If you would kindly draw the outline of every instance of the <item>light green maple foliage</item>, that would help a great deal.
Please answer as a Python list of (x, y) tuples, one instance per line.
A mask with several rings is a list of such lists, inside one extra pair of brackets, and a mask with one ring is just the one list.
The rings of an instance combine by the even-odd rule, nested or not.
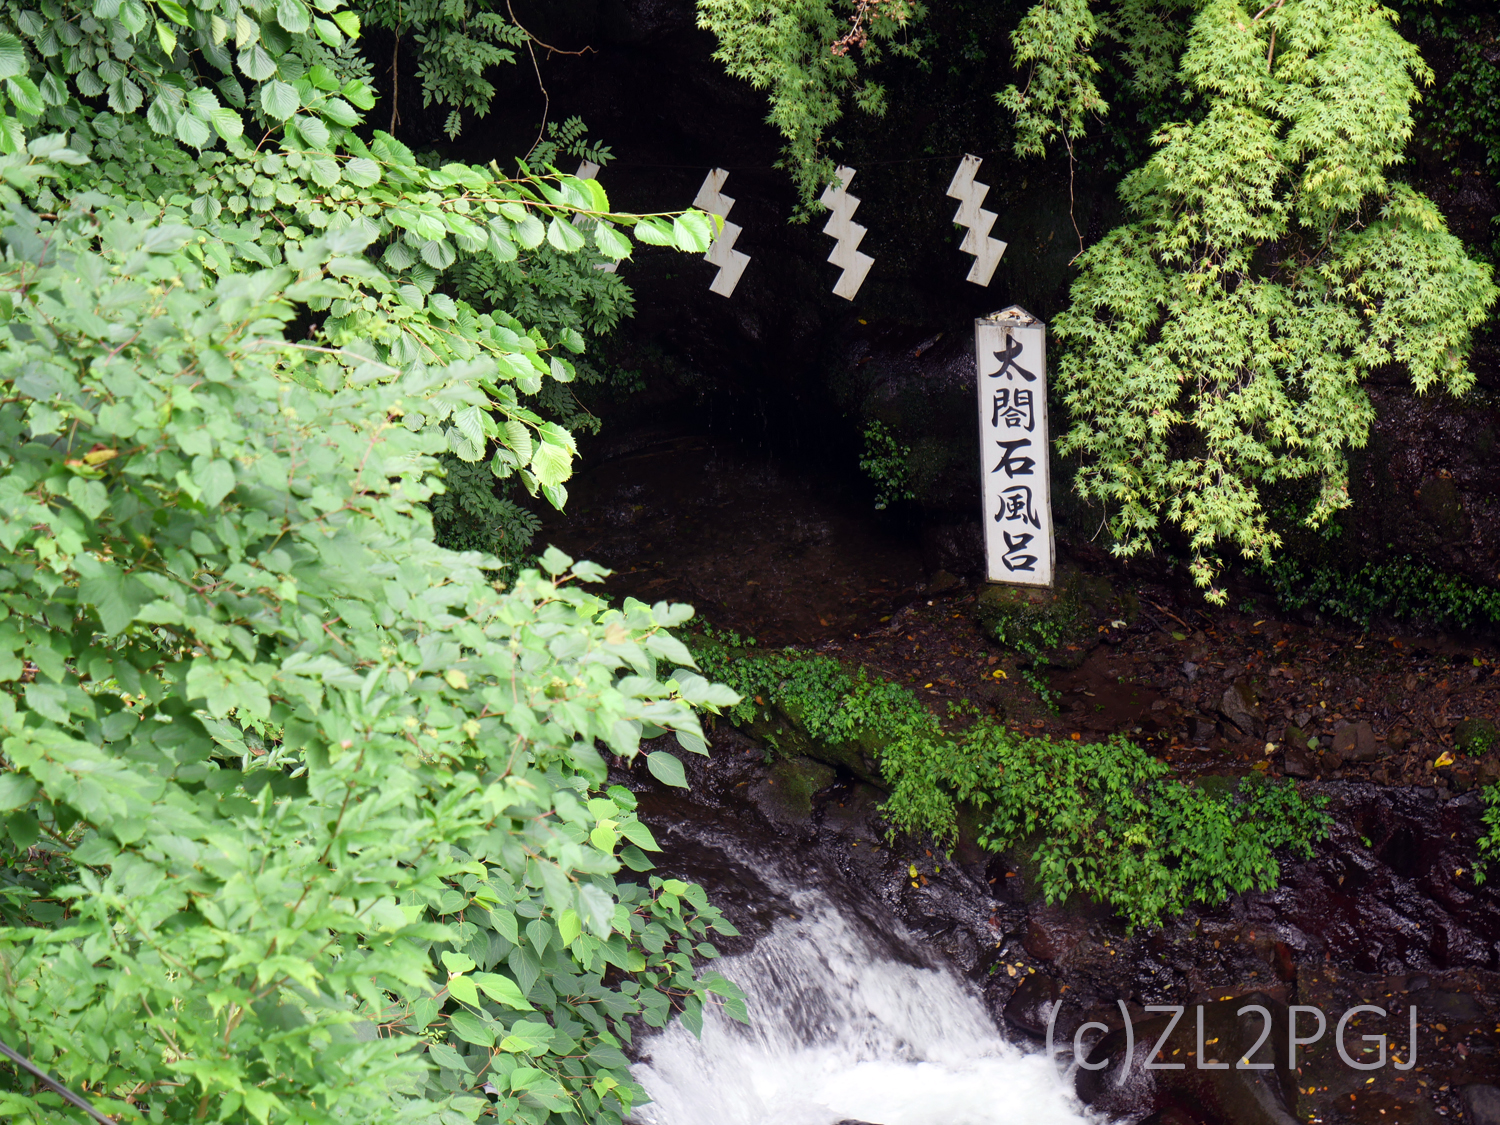
[[(1315, 526), (1348, 503), (1346, 454), (1365, 443), (1374, 412), (1360, 382), (1373, 370), (1393, 366), (1408, 372), (1416, 389), (1462, 393), (1473, 381), (1465, 361), (1471, 335), (1497, 297), (1489, 268), (1468, 258), (1431, 201), (1391, 176), (1411, 135), (1411, 104), (1430, 75), (1417, 52), (1394, 28), (1390, 11), (1362, 0), (1284, 0), (1253, 12), (1232, 0), (1198, 4), (1180, 60), (1179, 75), (1194, 97), (1192, 116), (1160, 130), (1155, 155), (1120, 187), (1133, 217), (1080, 255), (1070, 306), (1052, 325), (1064, 345), (1057, 378), (1074, 422), (1059, 447), (1082, 458), (1079, 490), (1109, 507), (1118, 555), (1150, 549), (1170, 526), (1187, 536), (1195, 579), (1211, 593), (1224, 547), (1265, 562), (1279, 543), (1263, 504), (1264, 492), (1288, 481), (1313, 480), (1320, 489), (1308, 521)], [(1181, 3), (1150, 5), (1133, 0), (1111, 16), (1127, 40), (1142, 89), (1160, 89)], [(1044, 104), (1022, 106), (1022, 148), (1077, 128), (1087, 107), (1078, 89), (1051, 84)], [(1088, 34), (1062, 34), (1046, 64), (1057, 75), (1087, 72)], [(1064, 4), (1079, 29), (1087, 22), (1081, 5)]]
[(795, 218), (806, 218), (822, 187), (833, 182), (836, 163), (828, 153), (830, 128), (841, 118), (846, 95), (864, 112), (883, 116), (886, 106), (884, 87), (868, 78), (861, 78), (858, 60), (873, 66), (885, 52), (913, 55), (918, 47), (906, 37), (926, 15), (925, 5), (916, 0), (698, 0), (698, 24), (716, 35), (720, 46), (714, 57), (725, 64), (728, 73), (770, 93), (769, 121), (787, 140), (780, 166), (790, 170), (801, 199)]

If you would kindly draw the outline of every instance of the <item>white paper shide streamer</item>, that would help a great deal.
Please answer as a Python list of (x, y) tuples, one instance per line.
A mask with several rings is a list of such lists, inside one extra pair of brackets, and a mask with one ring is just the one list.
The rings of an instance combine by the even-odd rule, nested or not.
[(824, 234), (834, 237), (837, 241), (827, 260), (844, 270), (833, 289), (834, 294), (852, 301), (874, 262), (873, 258), (858, 251), (858, 246), (867, 229), (853, 221), (852, 217), (861, 200), (847, 193), (847, 189), (856, 171), (846, 166), (840, 166), (836, 173), (840, 182), (838, 187), (829, 184), (819, 199), (832, 213), (823, 230)]
[[(710, 291), (727, 298), (731, 295), (750, 260), (748, 255), (734, 249), (734, 244), (743, 229), (726, 220), (704, 256), (707, 261), (720, 267), (710, 287)], [(694, 201), (694, 206), (725, 220), (735, 200), (721, 193), (729, 173), (720, 167), (709, 172)]]
[[(581, 180), (590, 180), (595, 179), (600, 169), (598, 165), (590, 161), (584, 160), (580, 164), (575, 176)], [(591, 230), (597, 220), (579, 216), (574, 218), (574, 225), (583, 230)], [(612, 261), (608, 261), (600, 263), (596, 263), (595, 268), (604, 272), (615, 273), (618, 268), (618, 262)]]
[(1054, 541), (1050, 504), (1049, 449), (1046, 398), (1045, 325), (1017, 305), (975, 321), (976, 364), (981, 445), (981, 473), (988, 580), (1022, 585), (1051, 586), (1053, 581)]
[(1008, 244), (989, 236), (998, 214), (981, 208), (990, 186), (974, 181), (982, 162), (977, 156), (965, 155), (945, 194), (961, 201), (953, 222), (968, 229), (960, 248), (965, 253), (974, 255), (975, 259), (967, 276), (967, 281), (987, 287)]

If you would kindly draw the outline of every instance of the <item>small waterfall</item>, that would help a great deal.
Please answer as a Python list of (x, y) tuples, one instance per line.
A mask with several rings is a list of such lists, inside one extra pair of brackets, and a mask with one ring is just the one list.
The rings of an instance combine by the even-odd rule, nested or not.
[(1089, 1120), (1054, 1066), (1038, 1053), (1026, 1053), (1006, 1042), (960, 979), (947, 969), (906, 964), (891, 942), (839, 910), (822, 891), (798, 890), (791, 895), (799, 914), (782, 920), (748, 952), (714, 965), (749, 993), (749, 1028), (711, 1012), (706, 1016), (701, 1041), (676, 1024), (641, 1044), (647, 1058), (633, 1070), (653, 1100), (631, 1119), (639, 1125), (834, 1125), (848, 1121), (888, 1125), (1072, 1125)]

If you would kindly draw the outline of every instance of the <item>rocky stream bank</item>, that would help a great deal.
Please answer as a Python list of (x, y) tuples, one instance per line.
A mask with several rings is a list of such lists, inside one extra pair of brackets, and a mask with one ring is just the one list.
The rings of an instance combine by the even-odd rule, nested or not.
[[(1047, 904), (1040, 900), (1023, 855), (988, 855), (966, 846), (950, 857), (908, 840), (889, 842), (879, 812), (883, 792), (813, 758), (775, 758), (732, 727), (718, 727), (710, 759), (689, 761), (689, 792), (667, 790), (641, 769), (622, 776), (640, 795), (642, 813), (666, 848), (662, 871), (701, 881), (744, 934), (722, 946), (732, 952), (752, 943), (794, 907), (722, 851), (726, 837), (797, 868), (805, 883), (827, 889), (882, 925), (898, 922), (967, 977), (1009, 1039), (1041, 1047), (1051, 1021), (1056, 1044), (1071, 1045), (1078, 1028), (1089, 1060), (1109, 1067), (1075, 1078), (1079, 1097), (1114, 1120), (1172, 1125), (1280, 1125), (1296, 1120), (1342, 1125), (1449, 1120), (1500, 1123), (1500, 903), (1467, 876), (1482, 807), (1474, 793), (1441, 798), (1434, 787), (1395, 787), (1345, 780), (1307, 783), (1330, 797), (1335, 826), (1310, 861), (1286, 863), (1277, 890), (1236, 896), (1215, 910), (1192, 910), (1165, 927), (1128, 934), (1117, 919), (1088, 903)], [(1202, 1004), (1208, 1062), (1235, 1061), (1251, 1053), (1263, 1029), (1260, 1014), (1234, 1014), (1251, 1003), (1267, 1009), (1274, 1029), (1253, 1061), (1274, 1061), (1275, 1070), (1198, 1070), (1195, 1007)], [(1298, 1070), (1286, 1069), (1286, 1018), (1289, 1005), (1315, 1006), (1327, 1016), (1327, 1034), (1299, 1051)], [(1352, 1018), (1342, 1040), (1355, 1061), (1367, 1060), (1361, 1035), (1387, 1033), (1390, 1061), (1378, 1070), (1357, 1070), (1340, 1059), (1334, 1028), (1343, 1013), (1361, 1004), (1386, 1010)], [(1185, 1061), (1184, 1070), (1141, 1069), (1171, 1016), (1146, 1012), (1148, 1005), (1185, 1005), (1186, 1013), (1166, 1040), (1161, 1058)], [(1131, 1016), (1135, 1060), (1128, 1082), (1116, 1085), (1125, 1045), (1123, 1007)], [(1417, 1010), (1416, 1066), (1402, 1072), (1393, 1064), (1409, 1062), (1409, 1010)], [(1298, 1036), (1312, 1037), (1316, 1017), (1300, 1014)]]

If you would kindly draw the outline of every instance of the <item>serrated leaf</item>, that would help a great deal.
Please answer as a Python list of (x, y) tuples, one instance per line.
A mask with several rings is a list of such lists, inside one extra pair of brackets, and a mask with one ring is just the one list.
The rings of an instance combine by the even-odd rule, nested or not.
[(429, 239), (423, 243), (420, 249), (420, 256), (428, 265), (437, 270), (443, 270), (451, 266), (456, 259), (456, 254), (452, 246), (445, 239)]
[(599, 250), (604, 256), (613, 260), (620, 260), (630, 257), (631, 245), (629, 240), (610, 224), (599, 222), (594, 229), (594, 240)]
[(563, 253), (574, 253), (585, 245), (584, 236), (573, 224), (555, 216), (548, 225), (547, 240), (554, 248)]
[(320, 113), (329, 120), (342, 127), (353, 127), (359, 124), (361, 120), (361, 114), (347, 102), (340, 98), (335, 97), (327, 99), (318, 109)]
[(523, 422), (512, 419), (506, 421), (503, 427), (507, 446), (514, 450), (520, 463), (526, 463), (530, 461), (533, 451), (533, 444), (530, 431)]
[(310, 13), (301, 0), (278, 0), (276, 7), (276, 18), (279, 25), (288, 32), (294, 34), (301, 34), (307, 31), (310, 25)]
[(283, 121), (291, 117), (299, 107), (300, 99), (294, 87), (279, 80), (272, 80), (261, 86), (260, 97), (262, 109), (275, 120)]
[(631, 231), (638, 242), (651, 245), (668, 246), (674, 245), (675, 239), (673, 232), (657, 220), (649, 219), (644, 219), (637, 222)]
[(357, 39), (360, 33), (360, 22), (357, 14), (346, 9), (332, 13), (331, 17), (340, 30), (351, 39)]
[(169, 57), (176, 53), (177, 46), (177, 36), (175, 31), (165, 22), (158, 20), (155, 25), (156, 32), (162, 51)]
[(255, 42), (239, 52), (237, 61), (242, 72), (253, 81), (262, 83), (276, 74), (276, 64), (260, 42)]
[(9, 79), (25, 73), (27, 69), (24, 50), (21, 40), (8, 33), (0, 33), (0, 79)]
[(355, 186), (368, 187), (380, 182), (381, 172), (379, 165), (373, 160), (363, 157), (355, 157), (347, 162), (343, 168), (343, 178)]
[(243, 121), (240, 114), (237, 110), (225, 107), (212, 111), (209, 116), (209, 122), (220, 137), (227, 140), (243, 136)]
[(172, 21), (180, 26), (189, 27), (190, 23), (187, 10), (175, 0), (155, 0), (156, 6)]
[(544, 441), (538, 444), (530, 461), (530, 467), (540, 485), (544, 487), (558, 485), (571, 477), (571, 456), (567, 450), (559, 446)]
[(513, 229), (517, 241), (526, 249), (533, 249), (541, 243), (547, 234), (546, 226), (534, 215), (528, 212), (523, 218), (515, 222)]
[(713, 238), (713, 227), (707, 216), (700, 212), (692, 211), (676, 217), (673, 222), (673, 238), (678, 249), (691, 253), (706, 253)]
[(210, 143), (212, 134), (209, 124), (201, 118), (191, 113), (183, 113), (178, 118), (175, 132), (179, 141), (191, 147), (201, 150)]

